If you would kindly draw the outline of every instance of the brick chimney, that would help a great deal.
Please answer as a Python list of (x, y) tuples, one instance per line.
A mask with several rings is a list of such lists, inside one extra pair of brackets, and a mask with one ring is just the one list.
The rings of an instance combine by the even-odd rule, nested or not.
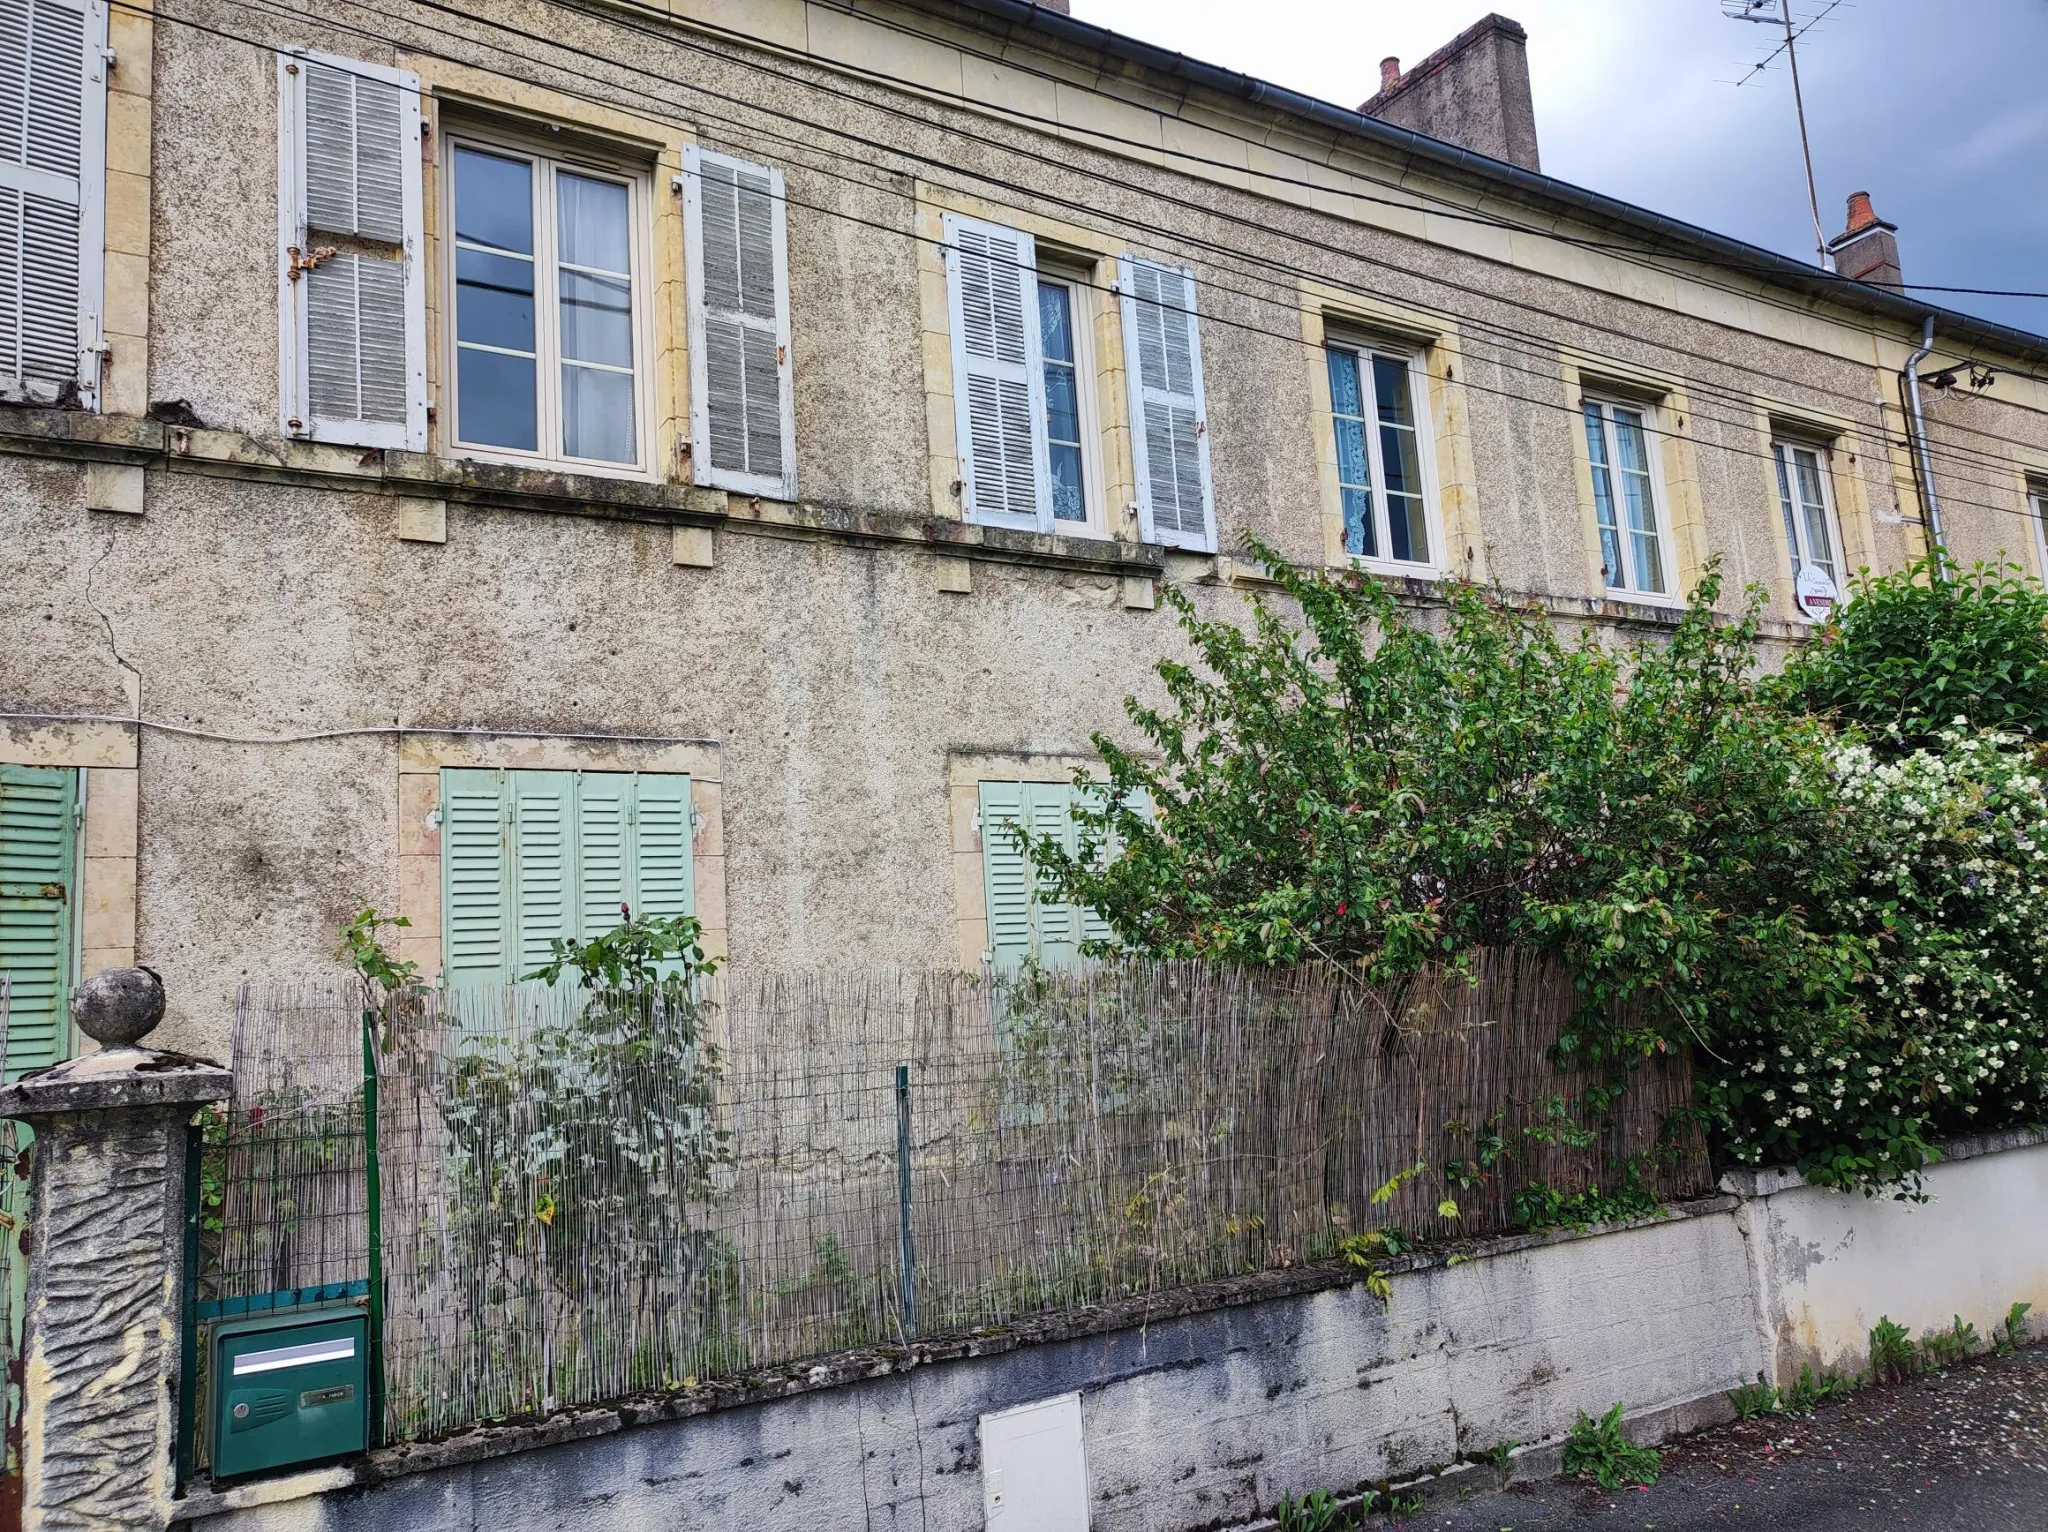
[(1527, 31), (1511, 19), (1492, 13), (1403, 74), (1397, 58), (1382, 61), (1380, 90), (1358, 108), (1362, 113), (1535, 172), (1540, 166), (1526, 51)]
[(1894, 288), (1902, 287), (1902, 274), (1895, 225), (1876, 216), (1868, 192), (1858, 190), (1849, 196), (1847, 206), (1847, 226), (1844, 232), (1829, 242), (1827, 248), (1834, 259), (1837, 273), (1844, 277)]

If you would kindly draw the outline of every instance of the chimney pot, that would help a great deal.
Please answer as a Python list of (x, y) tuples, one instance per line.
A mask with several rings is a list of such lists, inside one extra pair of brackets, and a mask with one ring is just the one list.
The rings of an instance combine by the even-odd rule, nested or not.
[(1400, 83), (1401, 76), (1400, 59), (1396, 56), (1389, 56), (1380, 62), (1380, 87), (1382, 91), (1391, 90)]
[(1867, 191), (1851, 192), (1847, 202), (1847, 226), (1843, 233), (1828, 242), (1828, 251), (1834, 259), (1836, 274), (1851, 279), (1897, 288), (1903, 284), (1895, 226), (1876, 215)]

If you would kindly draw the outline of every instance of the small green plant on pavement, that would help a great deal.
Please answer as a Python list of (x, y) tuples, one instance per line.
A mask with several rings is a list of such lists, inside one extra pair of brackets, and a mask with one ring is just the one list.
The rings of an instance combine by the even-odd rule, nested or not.
[(1283, 1497), (1276, 1508), (1275, 1517), (1279, 1532), (1335, 1532), (1354, 1523), (1333, 1491), (1325, 1488), (1315, 1490), (1299, 1498), (1291, 1496)]
[(2009, 1354), (2026, 1341), (2025, 1315), (2032, 1309), (2032, 1303), (2016, 1301), (2010, 1307), (2000, 1329), (2000, 1333), (1995, 1343), (2000, 1354)]
[(1567, 1476), (1591, 1476), (1602, 1488), (1613, 1490), (1636, 1485), (1650, 1486), (1658, 1480), (1662, 1456), (1656, 1449), (1636, 1446), (1628, 1442), (1622, 1428), (1623, 1405), (1619, 1401), (1597, 1421), (1580, 1411), (1563, 1451), (1563, 1467)]
[(1980, 1349), (1980, 1342), (1973, 1324), (1956, 1315), (1949, 1330), (1933, 1330), (1922, 1340), (1920, 1348), (1925, 1366), (1944, 1369), (1966, 1359)]
[(1881, 1316), (1877, 1324), (1871, 1328), (1869, 1339), (1870, 1376), (1874, 1382), (1903, 1381), (1921, 1370), (1922, 1364), (1918, 1350), (1905, 1327), (1889, 1320), (1888, 1316)]
[(1745, 1421), (1776, 1413), (1781, 1405), (1776, 1387), (1760, 1381), (1753, 1384), (1746, 1384), (1728, 1392), (1727, 1396), (1736, 1411), (1738, 1420)]

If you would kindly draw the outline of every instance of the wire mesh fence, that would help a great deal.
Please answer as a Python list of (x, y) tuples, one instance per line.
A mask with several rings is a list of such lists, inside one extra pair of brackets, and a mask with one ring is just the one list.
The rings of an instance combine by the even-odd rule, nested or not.
[(1538, 1181), (1565, 1193), (1615, 1184), (1626, 1170), (1667, 1201), (1707, 1190), (1706, 1157), (1696, 1135), (1668, 1130), (1691, 1087), (1682, 1056), (1653, 1058), (1617, 1097), (1549, 1056), (1575, 1001), (1569, 975), (1526, 954), (1479, 953), (1470, 979), (1435, 973), (1383, 990), (1326, 969), (1248, 972), (1197, 965), (1114, 964), (1073, 972), (987, 976), (889, 971), (724, 974), (693, 989), (409, 991), (376, 1012), (378, 1221), (370, 1216), (360, 1001), (344, 982), (245, 991), (237, 1007), (236, 1092), (210, 1159), (218, 1193), (201, 1294), (217, 1314), (275, 1293), (353, 1290), (368, 1279), (372, 1223), (381, 1221), (385, 1434), (403, 1440), (924, 1334), (976, 1327), (1334, 1255), (1347, 1235), (1393, 1226), (1412, 1238), (1486, 1235), (1512, 1226), (1516, 1188)]

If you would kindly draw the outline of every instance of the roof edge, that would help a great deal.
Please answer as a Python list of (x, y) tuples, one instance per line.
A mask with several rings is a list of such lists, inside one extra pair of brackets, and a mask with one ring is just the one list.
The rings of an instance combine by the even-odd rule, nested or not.
[(1217, 92), (1429, 161), (1446, 169), (1501, 182), (1530, 197), (1618, 223), (1654, 240), (1686, 247), (1670, 253), (1743, 263), (1768, 281), (1916, 329), (1931, 315), (1950, 351), (1958, 338), (2040, 362), (2048, 362), (2048, 336), (2012, 327), (1824, 271), (1771, 250), (1442, 141), (1280, 85), (1198, 60), (1053, 10), (1032, 0), (947, 0), (950, 4)]

